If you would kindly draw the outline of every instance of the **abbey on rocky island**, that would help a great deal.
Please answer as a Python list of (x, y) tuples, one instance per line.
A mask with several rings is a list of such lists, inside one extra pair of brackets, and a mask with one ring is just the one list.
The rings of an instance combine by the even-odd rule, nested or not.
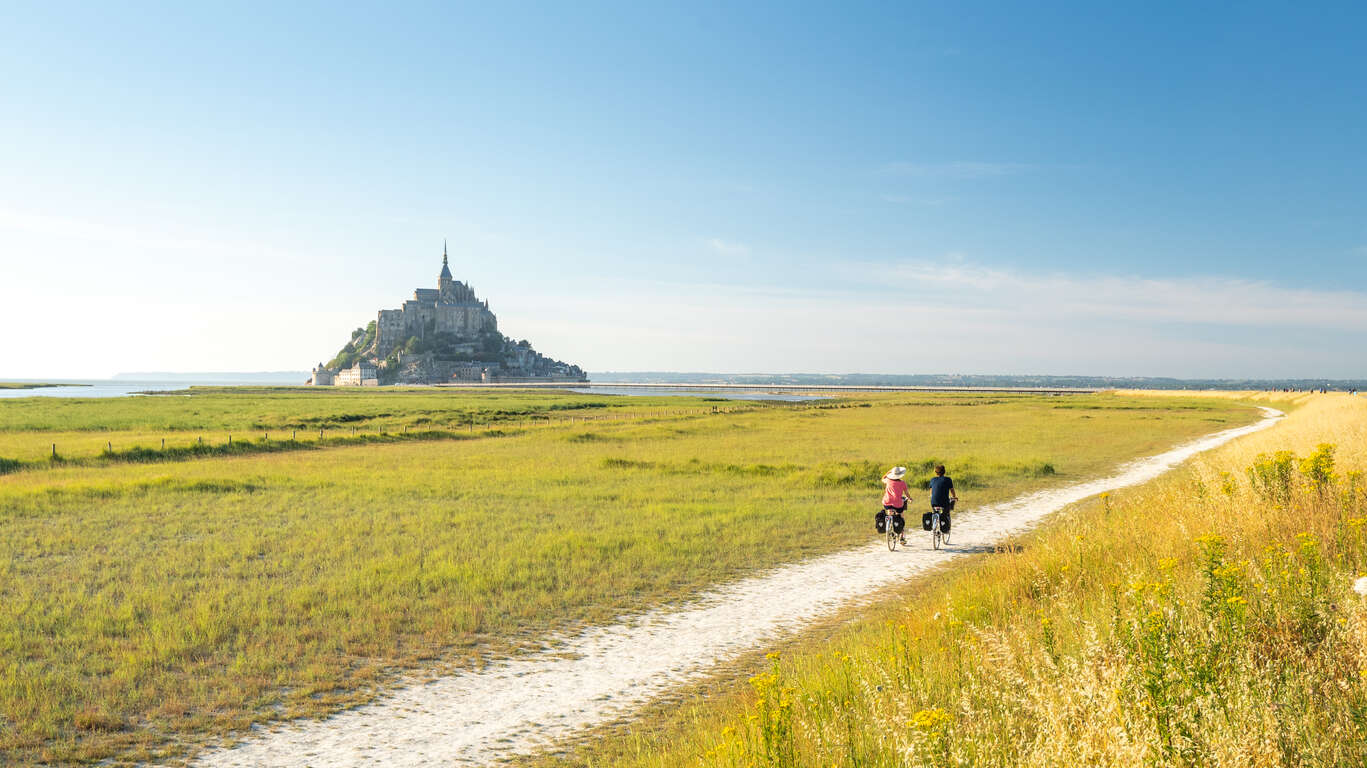
[(547, 358), (536, 352), (526, 340), (514, 342), (499, 333), (496, 317), (486, 302), (479, 299), (471, 286), (452, 277), (445, 245), (436, 289), (418, 288), (399, 309), (379, 310), (376, 321), (354, 331), (351, 339), (329, 364), (315, 366), (310, 384), (319, 385), (437, 384), (442, 383), (580, 382), (588, 380), (580, 367)]

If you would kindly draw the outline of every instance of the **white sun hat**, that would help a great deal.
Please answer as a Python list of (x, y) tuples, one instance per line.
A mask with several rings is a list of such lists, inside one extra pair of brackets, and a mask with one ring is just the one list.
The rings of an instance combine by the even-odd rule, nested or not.
[(885, 477), (893, 479), (901, 479), (906, 473), (906, 468), (901, 466), (897, 466), (890, 469)]

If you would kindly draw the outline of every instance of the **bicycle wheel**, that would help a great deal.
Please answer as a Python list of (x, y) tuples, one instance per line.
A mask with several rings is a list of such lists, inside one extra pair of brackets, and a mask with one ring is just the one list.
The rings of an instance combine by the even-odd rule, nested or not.
[(887, 544), (889, 551), (895, 551), (898, 538), (897, 534), (893, 531), (891, 519), (889, 519), (887, 535)]
[(934, 512), (932, 519), (932, 541), (933, 549), (938, 550), (940, 547), (942, 535), (939, 522), (939, 514)]

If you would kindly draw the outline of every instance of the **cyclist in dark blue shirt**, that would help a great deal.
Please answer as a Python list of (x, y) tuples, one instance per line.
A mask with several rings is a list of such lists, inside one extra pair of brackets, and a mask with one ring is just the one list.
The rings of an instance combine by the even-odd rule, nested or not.
[(932, 507), (951, 508), (951, 499), (957, 502), (957, 495), (951, 478), (945, 474), (946, 470), (944, 465), (936, 465), (934, 471), (936, 476), (929, 481), (930, 495), (930, 503)]
[(935, 476), (929, 482), (931, 507), (938, 507), (942, 509), (941, 522), (942, 530), (948, 533), (950, 526), (950, 513), (957, 499), (957, 495), (951, 478), (945, 474), (946, 470), (943, 464), (934, 467)]

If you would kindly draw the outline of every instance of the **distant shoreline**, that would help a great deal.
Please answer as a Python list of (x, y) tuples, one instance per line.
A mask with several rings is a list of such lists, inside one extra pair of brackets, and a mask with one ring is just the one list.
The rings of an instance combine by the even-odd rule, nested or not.
[(1022, 389), (1108, 390), (1115, 389), (1164, 390), (1211, 390), (1234, 391), (1267, 390), (1308, 390), (1323, 389), (1349, 391), (1367, 390), (1367, 379), (1299, 378), (1193, 378), (1066, 375), (962, 374), (911, 374), (715, 373), (651, 371), (588, 371), (589, 378), (595, 382), (613, 382), (617, 384), (721, 385), (823, 387), (872, 387)]
[[(892, 374), (729, 373), (646, 371), (589, 371), (588, 382), (577, 382), (578, 386), (602, 387), (773, 388), (851, 390), (926, 390), (1087, 391), (1125, 389), (1149, 390), (1300, 391), (1320, 390), (1367, 391), (1367, 379), (1298, 378), (1288, 379), (1183, 379), (1163, 377), (1117, 377), (1076, 375)], [(271, 372), (157, 372), (120, 373), (108, 379), (44, 379), (0, 381), (0, 392), (78, 387), (87, 391), (117, 388), (139, 393), (193, 387), (300, 387), (307, 384), (308, 372), (275, 371)], [(518, 382), (533, 387), (540, 382)], [(457, 385), (453, 382), (437, 385), (442, 387)], [(557, 381), (556, 386), (575, 386)]]
[(110, 382), (143, 382), (210, 383), (216, 385), (222, 385), (226, 382), (249, 384), (297, 384), (306, 382), (311, 374), (307, 371), (263, 371), (259, 372), (120, 372), (109, 378)]
[(69, 384), (57, 383), (35, 382), (6, 382), (0, 381), (0, 389), (16, 390), (17, 389), (31, 389), (61, 387), (72, 386), (80, 386), (87, 387), (92, 385), (86, 384)]

